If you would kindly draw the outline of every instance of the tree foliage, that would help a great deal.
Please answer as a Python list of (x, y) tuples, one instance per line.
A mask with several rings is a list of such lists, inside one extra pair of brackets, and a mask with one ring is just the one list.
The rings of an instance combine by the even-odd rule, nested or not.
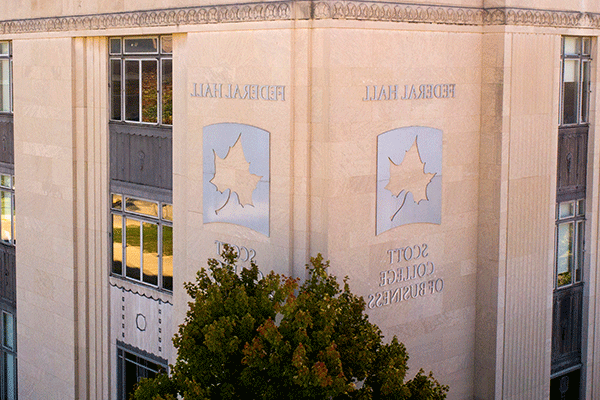
[(209, 271), (202, 269), (197, 274), (196, 282), (186, 283), (185, 287), (192, 300), (185, 320), (173, 340), (179, 354), (170, 374), (142, 381), (132, 397), (137, 400), (176, 400), (178, 394), (187, 400), (228, 399), (327, 399), (436, 400), (445, 398), (448, 388), (420, 370), (412, 380), (405, 381), (408, 355), (404, 346), (395, 337), (386, 345), (379, 327), (367, 321), (364, 299), (351, 293), (345, 279), (342, 288), (334, 276), (327, 274), (328, 261), (324, 262), (321, 255), (311, 259), (309, 278), (299, 287), (297, 280), (272, 273), (260, 280), (256, 264), (236, 274), (236, 255), (230, 247), (225, 249), (222, 262), (212, 259), (208, 261)]

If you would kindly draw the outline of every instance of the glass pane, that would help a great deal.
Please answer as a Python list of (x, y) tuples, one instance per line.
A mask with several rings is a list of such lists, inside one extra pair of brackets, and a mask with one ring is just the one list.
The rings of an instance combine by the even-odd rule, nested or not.
[(557, 288), (571, 283), (571, 274), (573, 267), (573, 223), (558, 224), (557, 253), (557, 257), (556, 261), (557, 267)]
[(157, 123), (158, 98), (158, 79), (157, 60), (144, 60), (142, 63), (142, 121), (144, 122)]
[(166, 220), (173, 221), (173, 206), (170, 204), (163, 204), (162, 209), (162, 219)]
[(12, 187), (11, 179), (11, 175), (7, 175), (1, 174), (0, 177), (0, 186), (3, 187), (11, 189)]
[(164, 289), (172, 291), (173, 289), (173, 228), (170, 226), (163, 226), (162, 229), (163, 236), (162, 239), (162, 265), (163, 287)]
[(564, 60), (563, 67), (564, 67), (563, 74), (563, 91), (562, 95), (563, 113), (562, 124), (570, 124), (577, 123), (578, 97), (579, 67), (579, 60)]
[(166, 53), (168, 54), (172, 53), (172, 36), (162, 36), (161, 39), (161, 49), (162, 53)]
[(125, 119), (128, 121), (132, 121), (139, 122), (140, 118), (139, 114), (140, 110), (140, 96), (139, 92), (140, 76), (140, 66), (138, 60), (125, 60)]
[(122, 106), (121, 99), (122, 99), (121, 94), (122, 89), (121, 86), (121, 59), (112, 59), (111, 62), (111, 119), (116, 120), (121, 120), (121, 110)]
[(559, 203), (559, 219), (567, 218), (569, 217), (573, 217), (575, 212), (574, 207), (574, 202), (561, 202), (563, 203)]
[(0, 43), (0, 55), (8, 55), (10, 54), (9, 49), (10, 49), (9, 44), (9, 42), (5, 41), (1, 42)]
[(151, 216), (158, 217), (158, 203), (154, 202), (147, 201), (139, 199), (126, 197), (126, 211), (128, 211), (137, 213)]
[(111, 38), (110, 41), (110, 54), (121, 54), (121, 39), (119, 38)]
[(138, 280), (140, 279), (141, 259), (140, 236), (140, 222), (126, 218), (126, 276)]
[(14, 355), (9, 353), (4, 353), (4, 377), (5, 386), (3, 392), (3, 399), (12, 400), (16, 399), (16, 360)]
[(172, 94), (173, 90), (172, 83), (172, 59), (163, 59), (162, 62), (162, 123), (172, 125)]
[(582, 272), (584, 257), (584, 245), (585, 225), (584, 221), (577, 222), (577, 261), (575, 275), (575, 282), (580, 282), (582, 278)]
[(577, 215), (580, 216), (584, 216), (585, 214), (585, 200), (583, 199), (577, 201)]
[(579, 37), (565, 37), (564, 40), (564, 45), (563, 54), (566, 55), (578, 55), (580, 54), (581, 44), (581, 38)]
[(118, 210), (122, 210), (122, 196), (119, 194), (112, 194), (112, 204), (111, 208), (114, 209)]
[[(13, 192), (12, 201), (12, 206), (13, 204), (12, 211), (12, 233), (13, 241), (16, 241), (16, 230), (15, 207), (14, 194)], [(13, 180), (13, 185), (14, 183), (14, 178)]]
[(0, 191), (0, 240), (10, 242), (12, 239), (12, 192)]
[(153, 285), (158, 285), (158, 225), (143, 222), (143, 261), (142, 265), (143, 269), (143, 281)]
[(154, 54), (158, 53), (158, 37), (151, 37), (147, 38), (124, 38), (124, 54), (131, 54), (150, 53)]
[(14, 317), (11, 313), (3, 312), (3, 319), (2, 323), (3, 333), (3, 346), (11, 350), (15, 350), (15, 334)]
[(0, 112), (10, 112), (10, 62), (8, 59), (0, 60)]
[(589, 108), (590, 81), (590, 61), (584, 61), (582, 66), (583, 68), (582, 85), (581, 92), (582, 90), (581, 111), (581, 122), (588, 122)]
[(112, 233), (113, 241), (113, 251), (112, 272), (115, 274), (122, 275), (122, 259), (123, 255), (122, 234), (122, 216), (118, 215), (113, 215), (113, 229)]
[(583, 38), (583, 55), (590, 55), (591, 53), (591, 39), (589, 38)]

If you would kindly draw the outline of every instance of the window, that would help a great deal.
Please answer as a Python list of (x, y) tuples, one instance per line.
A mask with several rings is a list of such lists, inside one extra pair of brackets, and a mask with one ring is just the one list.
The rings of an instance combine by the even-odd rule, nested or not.
[(17, 382), (16, 347), (16, 324), (14, 314), (3, 310), (1, 313), (2, 343), (1, 347), (1, 371), (2, 375), (0, 381), (0, 398), (8, 400), (13, 400), (17, 398), (17, 393), (16, 386)]
[(111, 120), (160, 125), (172, 125), (172, 36), (149, 36), (140, 37), (110, 38), (109, 43), (111, 97)]
[(562, 47), (561, 68), (562, 73), (561, 96), (561, 125), (568, 125), (585, 124), (589, 122), (590, 79), (591, 45), (591, 38), (573, 37), (563, 37), (562, 42)]
[(113, 246), (112, 267), (112, 274), (146, 284), (169, 291), (173, 291), (173, 248), (172, 205), (164, 203), (136, 198), (113, 193), (111, 210), (112, 222), (112, 242)]
[(6, 243), (15, 244), (14, 234), (15, 232), (15, 225), (14, 188), (14, 178), (12, 175), (0, 174), (0, 240)]
[(117, 353), (117, 366), (118, 370), (117, 377), (118, 382), (117, 397), (120, 400), (128, 400), (136, 385), (142, 378), (153, 378), (158, 374), (167, 370), (167, 361), (159, 358), (150, 354), (141, 355), (136, 352), (126, 350), (121, 346), (126, 346), (118, 342)]
[(584, 255), (585, 221), (585, 199), (576, 200), (557, 203), (556, 234), (556, 252), (555, 263), (556, 273), (555, 288), (559, 288), (581, 282), (582, 278), (582, 270)]
[(12, 89), (11, 84), (12, 74), (12, 70), (11, 47), (10, 42), (4, 41), (0, 41), (0, 113), (12, 113)]

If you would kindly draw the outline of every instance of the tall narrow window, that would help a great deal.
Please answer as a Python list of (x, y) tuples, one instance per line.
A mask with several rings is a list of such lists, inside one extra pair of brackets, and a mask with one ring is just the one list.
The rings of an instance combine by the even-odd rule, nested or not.
[(172, 125), (172, 38), (169, 36), (111, 38), (109, 46), (111, 81), (111, 120), (159, 125)]
[(12, 73), (11, 54), (11, 49), (10, 42), (4, 41), (0, 41), (0, 113), (8, 113), (12, 112), (12, 96), (11, 77)]
[(2, 372), (2, 378), (0, 382), (1, 392), (0, 398), (9, 400), (13, 400), (17, 398), (17, 392), (16, 387), (17, 383), (16, 334), (16, 329), (15, 318), (13, 314), (6, 311), (1, 311), (1, 321), (0, 321), (2, 333), (2, 343), (0, 347), (1, 358), (1, 364), (0, 368)]
[(153, 378), (160, 373), (164, 373), (167, 369), (167, 360), (162, 359), (147, 353), (139, 354), (132, 349), (128, 351), (123, 348), (127, 345), (117, 342), (117, 399), (122, 400), (129, 399), (131, 395), (134, 391), (136, 386), (142, 378)]
[[(112, 194), (112, 246), (113, 250), (111, 271), (113, 276), (119, 276), (169, 291), (173, 291), (172, 209), (172, 205), (148, 200), (125, 196), (121, 194)], [(126, 260), (124, 269), (122, 260)]]
[[(586, 224), (587, 192), (587, 165), (590, 96), (592, 40), (586, 37), (563, 37), (561, 51), (560, 107), (559, 112), (556, 209), (554, 276), (551, 370), (551, 400), (560, 398), (561, 394), (556, 390), (568, 376), (581, 376), (578, 371), (575, 375), (570, 375), (581, 368), (582, 360), (581, 354), (584, 277)], [(578, 387), (580, 382), (570, 382), (574, 387)]]
[(561, 110), (561, 125), (571, 125), (587, 123), (588, 119), (590, 83), (591, 38), (577, 37), (564, 37), (562, 41), (563, 45), (562, 60)]

